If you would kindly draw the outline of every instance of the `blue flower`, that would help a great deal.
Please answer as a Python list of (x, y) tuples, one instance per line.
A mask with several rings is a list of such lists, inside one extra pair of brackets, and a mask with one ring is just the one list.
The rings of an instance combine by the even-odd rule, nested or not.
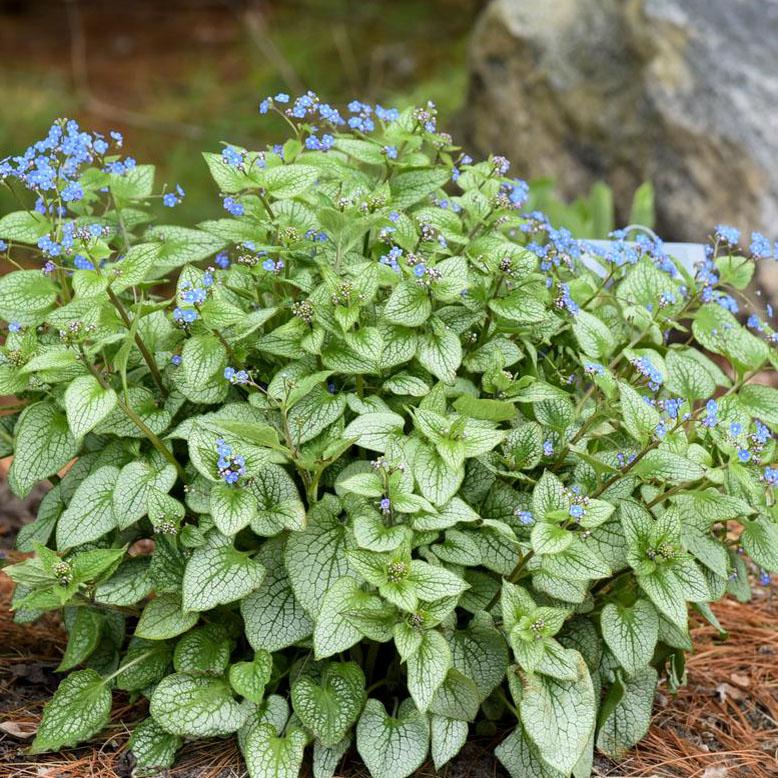
[(273, 272), (276, 267), (275, 262), (271, 259), (267, 258), (262, 262), (262, 266), (266, 271)]
[(577, 504), (572, 504), (569, 509), (569, 515), (573, 518), (577, 520), (583, 518), (585, 514), (585, 510), (583, 505)]
[(665, 422), (659, 422), (655, 428), (655, 434), (658, 439), (662, 440), (666, 436), (667, 432), (667, 428)]
[(543, 442), (543, 455), (547, 457), (551, 457), (554, 452), (553, 444), (552, 440), (549, 439)]
[(200, 287), (196, 287), (185, 291), (181, 294), (181, 299), (186, 303), (193, 305), (199, 305), (205, 302), (207, 298), (207, 289)]
[(528, 510), (524, 510), (520, 508), (516, 508), (514, 511), (514, 515), (518, 518), (521, 524), (525, 526), (528, 526), (533, 524), (535, 520), (532, 512)]
[(178, 354), (175, 354), (171, 356), (171, 363), (176, 366), (179, 366), (182, 362), (182, 356)]
[(74, 265), (77, 269), (82, 270), (94, 270), (95, 268), (94, 264), (90, 260), (83, 256), (77, 253), (74, 258)]
[(185, 324), (190, 324), (197, 320), (199, 316), (198, 312), (192, 308), (183, 309), (179, 307), (176, 307), (173, 312), (173, 318), (177, 323), (187, 325)]
[(718, 423), (718, 419), (717, 415), (718, 411), (718, 407), (717, 402), (713, 399), (709, 399), (706, 404), (706, 415), (702, 421), (703, 425), (710, 428), (714, 427)]
[(224, 197), (223, 204), (224, 209), (234, 217), (239, 217), (244, 215), (245, 211), (244, 206), (231, 196)]
[(603, 365), (598, 363), (588, 362), (584, 362), (584, 372), (589, 375), (604, 375), (605, 369)]
[(771, 574), (767, 571), (761, 568), (759, 575), (759, 583), (763, 586), (767, 586), (771, 584)]
[(728, 225), (720, 224), (716, 226), (714, 233), (714, 238), (731, 246), (736, 246), (740, 239), (740, 231), (736, 228)]
[(221, 251), (215, 256), (214, 261), (219, 268), (224, 269), (228, 268), (230, 264), (229, 256), (227, 251)]
[(244, 152), (241, 151), (233, 146), (226, 146), (222, 151), (222, 159), (224, 163), (232, 167), (240, 169), (244, 166)]
[(742, 448), (738, 450), (738, 459), (743, 463), (747, 463), (751, 458), (751, 453), (748, 449)]
[(762, 478), (766, 483), (770, 485), (774, 485), (778, 484), (778, 468), (768, 466), (765, 469)]
[(71, 182), (61, 190), (61, 197), (64, 202), (74, 202), (82, 199), (84, 195), (82, 187), (75, 182)]
[(250, 380), (250, 376), (246, 370), (237, 370), (231, 366), (224, 369), (223, 377), (233, 384), (247, 384)]
[(426, 272), (426, 268), (423, 263), (417, 265), (413, 268), (413, 272), (416, 277), (420, 277), (424, 276)]
[(9, 332), (14, 333), (19, 333), (22, 329), (22, 325), (18, 322), (10, 322), (8, 326)]
[(274, 101), (284, 104), (289, 103), (290, 97), (287, 93), (280, 92), (273, 97)]
[(386, 156), (389, 159), (393, 160), (397, 159), (398, 155), (398, 150), (396, 146), (384, 146), (382, 151)]
[(388, 515), (391, 511), (391, 501), (388, 497), (384, 497), (379, 501), (379, 506), (383, 514)]
[(757, 259), (766, 259), (778, 257), (778, 252), (774, 252), (770, 240), (758, 232), (751, 232), (751, 242), (749, 248), (750, 254)]

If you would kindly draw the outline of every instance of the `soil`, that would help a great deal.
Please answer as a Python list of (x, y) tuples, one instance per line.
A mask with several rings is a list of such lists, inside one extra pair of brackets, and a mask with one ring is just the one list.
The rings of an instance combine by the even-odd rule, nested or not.
[[(618, 763), (601, 758), (596, 759), (593, 775), (611, 778), (770, 778), (778, 777), (778, 596), (773, 588), (758, 588), (754, 601), (746, 606), (729, 599), (712, 607), (728, 635), (725, 640), (708, 623), (696, 622), (692, 632), (696, 650), (687, 660), (688, 683), (673, 697), (662, 682), (656, 696), (653, 723), (647, 736)], [(32, 625), (15, 625), (9, 612), (11, 584), (8, 578), (0, 575), (0, 778), (132, 778), (132, 758), (125, 748), (133, 725), (146, 714), (145, 703), (130, 704), (127, 698), (116, 692), (111, 724), (103, 734), (87, 745), (55, 754), (31, 757), (25, 754), (45, 702), (56, 688), (60, 678), (54, 671), (64, 651), (65, 637), (57, 617), (53, 614)], [(243, 778), (245, 773), (234, 739), (190, 743), (181, 751), (177, 765), (162, 778)], [(507, 774), (493, 756), (493, 748), (502, 738), (503, 732), (491, 737), (475, 737), (442, 773), (448, 778), (504, 778)], [(11, 561), (21, 555), (10, 550), (19, 527), (32, 518), (41, 492), (20, 503), (8, 493), (6, 485), (0, 480), (0, 549)], [(353, 753), (340, 766), (339, 776), (367, 778), (367, 771)], [(414, 778), (437, 775), (430, 763), (421, 768)]]

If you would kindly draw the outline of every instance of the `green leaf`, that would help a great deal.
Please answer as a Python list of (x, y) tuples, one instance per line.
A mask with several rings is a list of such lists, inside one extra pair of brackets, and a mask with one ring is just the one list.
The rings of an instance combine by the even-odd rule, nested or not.
[(209, 533), (205, 546), (195, 550), (186, 567), (182, 584), (182, 599), (184, 611), (203, 611), (208, 610), (220, 604), (226, 604), (243, 598), (260, 586), (265, 575), (265, 568), (261, 563), (253, 559), (247, 553), (236, 550), (229, 538), (216, 531)]
[(466, 722), (434, 714), (430, 718), (431, 742), (431, 753), (436, 772), (438, 771), (460, 751), (466, 742), (468, 733), (468, 726)]
[(300, 445), (316, 437), (334, 422), (342, 416), (346, 406), (346, 397), (342, 394), (331, 394), (323, 387), (318, 385), (296, 404), (288, 414), (288, 425), (295, 444)]
[(275, 199), (289, 199), (304, 193), (310, 189), (320, 175), (318, 168), (311, 165), (299, 164), (292, 164), (263, 169), (258, 176), (261, 184)]
[(68, 641), (65, 652), (55, 672), (65, 672), (82, 663), (88, 658), (97, 647), (99, 642), (103, 623), (99, 613), (83, 607), (65, 608), (64, 618), (68, 634)]
[(625, 382), (618, 382), (619, 386), (624, 427), (628, 433), (640, 443), (645, 443), (650, 439), (661, 420), (660, 416), (656, 409), (645, 401), (641, 395)]
[(303, 530), (306, 522), (306, 511), (294, 481), (287, 471), (279, 465), (269, 464), (261, 469), (248, 487), (257, 507), (255, 514), (250, 523), (254, 533), (264, 536), (273, 536), (284, 529), (295, 530)]
[(138, 691), (155, 684), (165, 676), (172, 658), (172, 650), (170, 644), (162, 640), (151, 641), (133, 636), (121, 664), (125, 667), (116, 677), (116, 687), (126, 691)]
[(451, 638), (451, 645), (453, 666), (476, 684), (483, 701), (504, 678), (508, 662), (508, 651), (504, 638), (494, 626), (491, 617), (484, 612), (478, 612), (466, 629), (455, 631)]
[(283, 736), (279, 736), (274, 725), (267, 723), (262, 723), (252, 729), (247, 737), (242, 750), (248, 770), (250, 778), (299, 778), (304, 751), (307, 740), (305, 733), (298, 729), (293, 729)]
[(442, 506), (449, 502), (456, 494), (464, 478), (464, 466), (452, 469), (440, 455), (436, 449), (426, 444), (421, 444), (417, 446), (412, 468), (414, 477), (423, 496), (436, 506)]
[(102, 604), (122, 606), (130, 606), (142, 600), (152, 591), (154, 584), (149, 573), (150, 561), (148, 557), (134, 557), (124, 561), (109, 579), (98, 584), (94, 595), (95, 601)]
[(778, 572), (778, 526), (770, 521), (765, 517), (761, 517), (754, 521), (746, 521), (740, 537), (741, 544), (751, 559), (763, 568), (771, 572)]
[(181, 637), (176, 645), (173, 657), (174, 668), (178, 672), (193, 675), (208, 675), (219, 676), (223, 674), (229, 662), (232, 645), (223, 627), (216, 623), (212, 623), (192, 630)]
[(126, 528), (146, 515), (150, 507), (157, 507), (163, 496), (167, 498), (167, 493), (175, 484), (177, 477), (176, 469), (155, 451), (146, 458), (138, 459), (125, 465), (120, 472), (113, 491), (113, 510), (120, 528)]
[(315, 616), (319, 613), (324, 595), (339, 578), (349, 573), (349, 564), (346, 554), (347, 547), (345, 526), (334, 516), (326, 515), (309, 517), (310, 523), (303, 531), (291, 534), (287, 540), (284, 554), (284, 558), (290, 581), (296, 597), (308, 613)]
[(430, 321), (430, 330), (421, 334), (419, 338), (416, 356), (419, 363), (442, 382), (450, 384), (456, 380), (456, 372), (462, 362), (462, 349), (459, 337), (452, 331), (439, 319), (433, 318)]
[(715, 260), (715, 263), (720, 275), (720, 283), (726, 286), (730, 286), (740, 290), (745, 289), (751, 281), (756, 268), (756, 263), (742, 256), (727, 255), (719, 257)]
[(357, 725), (357, 750), (373, 778), (405, 778), (422, 765), (427, 756), (430, 736), (429, 723), (426, 716), (415, 709), (410, 700), (405, 700), (400, 706), (397, 717), (389, 716), (381, 701), (370, 698), (367, 702)]
[(170, 593), (165, 593), (156, 597), (146, 605), (141, 615), (135, 630), (135, 636), (152, 640), (162, 640), (174, 637), (187, 631), (197, 623), (199, 615), (195, 612), (182, 612), (180, 596)]
[(753, 370), (759, 368), (768, 357), (768, 348), (765, 342), (744, 329), (732, 314), (716, 303), (707, 303), (699, 308), (692, 323), (693, 334), (702, 347), (717, 354), (722, 354), (737, 365)]
[(246, 636), (251, 646), (257, 651), (262, 649), (274, 652), (300, 641), (309, 636), (314, 628), (311, 620), (293, 592), (283, 559), (283, 538), (264, 543), (259, 557), (266, 568), (267, 574), (259, 587), (240, 602), (241, 614), (244, 620)]
[(113, 510), (113, 491), (120, 473), (117, 467), (107, 465), (90, 474), (78, 487), (68, 507), (60, 518), (56, 530), (57, 549), (62, 550), (97, 539), (118, 526), (118, 522)]
[(516, 290), (506, 296), (499, 298), (494, 298), (489, 301), (489, 307), (499, 316), (515, 324), (526, 325), (540, 322), (548, 316), (546, 307), (543, 302), (527, 294), (526, 290)]
[[(324, 595), (316, 621), (313, 636), (315, 655), (317, 659), (325, 658), (347, 649), (362, 639), (365, 634), (365, 625), (375, 619), (380, 620), (385, 614), (385, 608), (379, 596), (363, 591), (359, 582), (351, 576), (344, 576), (335, 582)], [(370, 635), (374, 640), (382, 637), (380, 627), (378, 632)]]
[(154, 181), (155, 167), (151, 165), (137, 165), (130, 170), (121, 174), (113, 174), (109, 175), (111, 193), (122, 200), (144, 199), (152, 194)]
[(644, 667), (637, 675), (624, 681), (624, 690), (623, 695), (609, 716), (600, 727), (597, 737), (597, 747), (606, 754), (615, 759), (621, 759), (627, 750), (634, 745), (647, 733), (650, 723), (655, 691), (657, 682), (657, 673), (653, 667)]
[(227, 358), (226, 349), (219, 339), (212, 335), (204, 334), (191, 337), (185, 342), (182, 352), (182, 363), (181, 368), (188, 383), (194, 386), (206, 384), (216, 376), (221, 376), (227, 364)]
[(160, 241), (158, 262), (155, 266), (155, 276), (165, 272), (170, 269), (189, 263), (193, 263), (207, 258), (224, 248), (226, 242), (222, 239), (199, 230), (169, 225), (154, 226), (145, 236), (149, 241)]
[(78, 444), (68, 425), (65, 414), (58, 409), (54, 403), (46, 401), (31, 405), (24, 409), (15, 427), (14, 456), (8, 475), (9, 485), (14, 493), (21, 498), (26, 497), (38, 481), (56, 473), (71, 461), (78, 453)]
[(52, 699), (44, 708), (43, 716), (30, 750), (32, 754), (59, 750), (64, 747), (72, 747), (96, 734), (108, 723), (111, 706), (111, 693), (109, 687), (93, 669), (86, 669), (72, 673), (62, 680)]
[(687, 353), (671, 349), (665, 356), (665, 362), (668, 373), (666, 384), (668, 391), (681, 397), (690, 400), (706, 399), (712, 396), (716, 387), (715, 377), (698, 361)]
[(646, 575), (637, 575), (639, 586), (644, 590), (658, 610), (674, 624), (685, 630), (687, 623), (687, 610), (685, 593), (682, 585), (672, 568), (664, 568), (658, 567), (655, 571)]
[(273, 664), (272, 656), (268, 651), (260, 650), (255, 653), (253, 661), (245, 661), (232, 664), (229, 670), (229, 682), (236, 693), (253, 702), (260, 703), (264, 696), (265, 687), (270, 680)]
[(495, 749), (495, 755), (508, 772), (512, 778), (565, 778), (569, 777), (569, 771), (564, 773), (547, 764), (541, 757), (538, 749), (529, 738), (520, 723)]
[(573, 319), (573, 331), (583, 352), (588, 356), (597, 359), (606, 359), (613, 353), (616, 343), (610, 328), (598, 317), (584, 310), (580, 310)]
[(156, 687), (150, 699), (149, 712), (158, 725), (171, 734), (183, 737), (210, 737), (228, 735), (238, 730), (246, 720), (250, 709), (233, 698), (229, 684), (221, 678), (196, 677), (181, 673), (175, 673), (164, 678)]
[(770, 386), (751, 383), (741, 388), (737, 396), (739, 405), (747, 411), (751, 416), (759, 419), (774, 428), (778, 427), (778, 390)]
[(646, 479), (653, 479), (676, 483), (699, 480), (705, 476), (706, 471), (704, 467), (680, 455), (663, 448), (658, 448), (648, 452), (633, 468), (633, 473)]
[(387, 439), (402, 433), (405, 421), (401, 415), (388, 412), (365, 413), (356, 417), (345, 429), (342, 436), (346, 439), (354, 439), (357, 445), (372, 451), (385, 452), (387, 444)]
[(302, 722), (324, 746), (334, 746), (343, 738), (358, 718), (365, 701), (365, 679), (362, 670), (354, 662), (326, 664), (319, 682), (310, 675), (301, 675), (292, 686), (291, 697), (294, 710)]
[(593, 685), (584, 661), (579, 655), (579, 678), (575, 681), (564, 681), (541, 675), (528, 676), (525, 680), (519, 707), (521, 718), (530, 739), (538, 749), (540, 757), (548, 764), (566, 775), (570, 773), (586, 747), (594, 729), (597, 704)]
[(503, 421), (509, 421), (515, 418), (517, 414), (514, 404), (506, 401), (476, 398), (469, 394), (463, 394), (454, 403), (454, 408), (460, 413), (474, 419), (498, 422)]
[(176, 753), (183, 743), (182, 739), (166, 732), (150, 717), (145, 719), (135, 727), (128, 743), (128, 750), (133, 756), (135, 760), (135, 770), (138, 776), (154, 776), (172, 766)]
[(429, 195), (436, 191), (446, 183), (449, 177), (448, 169), (435, 168), (433, 169), (422, 169), (405, 171), (394, 177), (390, 184), (392, 197), (391, 202), (393, 207), (398, 210), (402, 210), (423, 200)]
[(111, 283), (111, 288), (117, 293), (141, 284), (154, 266), (159, 254), (159, 248), (158, 244), (141, 243), (130, 247), (119, 261), (111, 265), (111, 271), (116, 278)]
[[(37, 243), (38, 239), (50, 232), (52, 227), (49, 219), (35, 211), (26, 210), (9, 213), (0, 218), (0, 238), (20, 243), (33, 245)], [(40, 271), (30, 271), (22, 272), (41, 276)], [(19, 272), (15, 272), (10, 275), (19, 275)], [(0, 292), (0, 301), (3, 295)], [(6, 276), (3, 280), (5, 280), (10, 276)], [(0, 302), (0, 307), (4, 304)], [(8, 318), (3, 314), (3, 318)]]
[(628, 675), (634, 676), (643, 671), (651, 661), (658, 637), (659, 619), (654, 607), (646, 600), (638, 599), (632, 607), (625, 607), (612, 603), (605, 604), (601, 614), (601, 627), (604, 640)]
[(417, 650), (407, 660), (408, 689), (418, 709), (423, 712), (427, 710), (436, 691), (443, 682), (452, 663), (451, 651), (447, 642), (441, 633), (434, 630), (428, 630), (422, 633), (421, 641)]
[(220, 481), (211, 487), (209, 499), (210, 503), (210, 511), (216, 526), (224, 536), (232, 536), (248, 525), (257, 515), (257, 500), (248, 489), (238, 488)]
[(426, 322), (432, 312), (432, 307), (428, 291), (413, 280), (406, 280), (396, 286), (389, 298), (384, 309), (384, 319), (392, 323), (409, 327), (419, 327)]
[(226, 163), (221, 154), (204, 152), (203, 155), (212, 177), (222, 193), (231, 194), (244, 190), (258, 187), (258, 177), (252, 168), (252, 156), (248, 153), (245, 158), (244, 171)]

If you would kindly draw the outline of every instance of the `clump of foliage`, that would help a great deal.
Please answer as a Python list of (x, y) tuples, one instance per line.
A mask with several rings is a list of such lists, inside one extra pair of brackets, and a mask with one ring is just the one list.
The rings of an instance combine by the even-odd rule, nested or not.
[[(750, 558), (766, 580), (778, 567), (773, 428), (778, 427), (778, 391), (748, 379), (777, 365), (772, 327), (755, 314), (741, 327), (734, 297), (774, 248), (760, 235), (743, 251), (733, 228), (717, 227), (707, 260), (692, 273), (667, 256), (658, 239), (616, 240), (599, 255), (524, 207), (528, 187), (509, 177), (507, 159), (473, 162), (437, 128), (434, 106), (402, 112), (352, 102), (346, 116), (310, 95), (263, 100), (259, 112), (277, 111), (291, 124), (292, 139), (258, 152), (235, 147), (204, 155), (229, 215), (190, 228), (148, 225), (154, 168), (117, 155), (118, 136), (106, 139), (62, 121), (24, 155), (0, 162), (0, 174), (24, 206), (0, 219), (5, 261), (19, 267), (0, 279), (0, 315), (9, 322), (0, 364), (1, 392), (19, 398), (2, 418), (2, 455), (14, 453), (9, 485), (22, 497), (44, 478), (52, 482), (35, 522), (20, 532), (19, 547), (35, 556), (5, 569), (16, 583), (14, 604), (19, 622), (62, 608), (69, 638), (59, 671), (68, 673), (44, 713), (31, 751), (55, 750), (91, 738), (107, 723), (114, 690), (148, 701), (149, 716), (135, 728), (130, 745), (141, 773), (169, 766), (184, 739), (237, 735), (252, 778), (297, 775), (309, 744), (316, 777), (331, 776), (352, 743), (375, 778), (406, 777), (431, 756), (438, 769), (459, 752), (470, 732), (508, 732), (496, 754), (512, 775), (589, 776), (594, 749), (616, 756), (645, 734), (660, 673), (672, 689), (682, 681), (690, 607), (716, 625), (709, 603), (728, 594), (748, 600)], [(185, 195), (180, 186), (162, 194), (173, 208)]]

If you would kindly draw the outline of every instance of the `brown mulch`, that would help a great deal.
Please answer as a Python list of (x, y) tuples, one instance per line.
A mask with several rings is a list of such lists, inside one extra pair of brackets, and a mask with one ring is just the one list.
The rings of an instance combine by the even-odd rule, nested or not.
[[(647, 736), (617, 764), (598, 757), (593, 775), (614, 778), (774, 778), (778, 775), (778, 593), (773, 589), (758, 589), (755, 600), (746, 606), (729, 599), (712, 607), (729, 636), (721, 640), (716, 629), (699, 620), (692, 630), (696, 652), (687, 658), (688, 684), (672, 697), (662, 684), (656, 697), (653, 723)], [(116, 692), (112, 721), (105, 733), (89, 745), (55, 754), (30, 757), (23, 753), (39, 719), (44, 702), (50, 697), (60, 678), (53, 672), (64, 650), (65, 638), (56, 616), (51, 615), (32, 625), (15, 625), (8, 611), (12, 585), (7, 577), (0, 575), (0, 778), (130, 778), (133, 766), (125, 748), (132, 725), (145, 715), (145, 703), (130, 705), (126, 697)], [(175, 768), (165, 773), (166, 778), (237, 778), (245, 775), (234, 738), (186, 744)], [(447, 778), (476, 778), (506, 775), (491, 753), (501, 736), (474, 738), (456, 761), (443, 770)], [(364, 778), (368, 775), (356, 757), (349, 757), (341, 767), (341, 775)], [(7, 548), (12, 525), (25, 515), (22, 510), (10, 522), (5, 495), (0, 495), (0, 508), (8, 533), (0, 541)], [(436, 775), (430, 763), (417, 773), (417, 778)]]

